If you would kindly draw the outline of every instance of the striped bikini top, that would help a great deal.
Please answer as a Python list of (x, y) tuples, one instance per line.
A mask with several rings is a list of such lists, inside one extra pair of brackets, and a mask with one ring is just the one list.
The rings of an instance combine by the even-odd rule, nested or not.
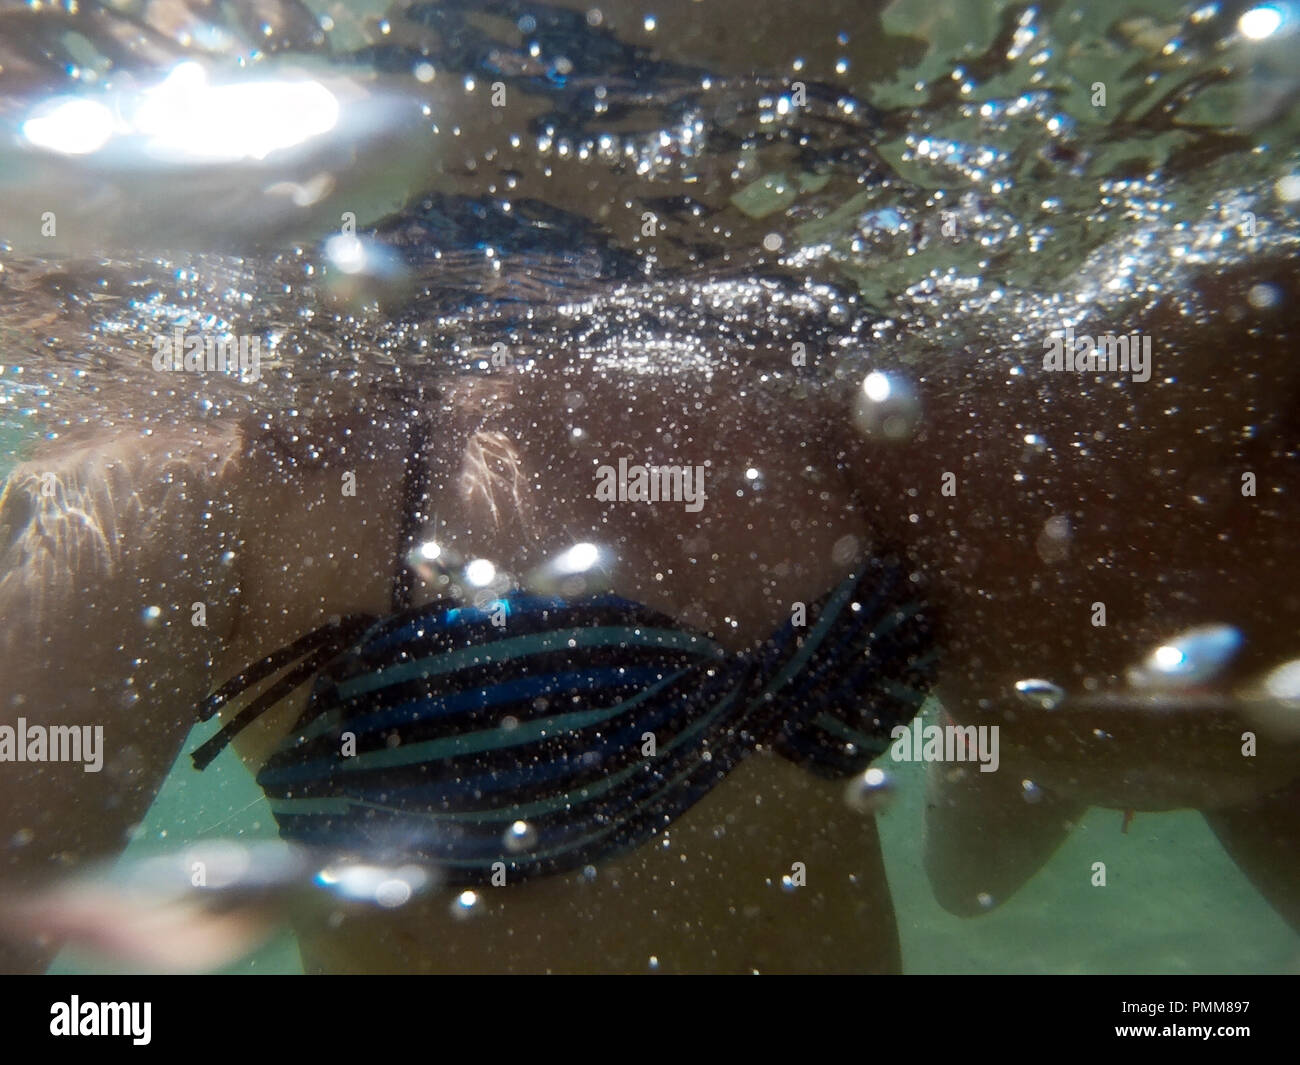
[(932, 616), (899, 553), (867, 558), (835, 589), (808, 608), (804, 626), (786, 622), (755, 651), (740, 655), (640, 604), (611, 595), (568, 599), (513, 593), (479, 607), (436, 602), (381, 618), (352, 616), (327, 625), (254, 664), (212, 694), (198, 710), (205, 721), (233, 697), (284, 673), (192, 755), (202, 770), (241, 728), (314, 676), (309, 699), (295, 726), (257, 774), (285, 840), (437, 865), (451, 884), (485, 884), (504, 868), (509, 880), (574, 869), (637, 846), (673, 822), (760, 744), (826, 777), (857, 773), (887, 747), (890, 730), (915, 716), (936, 667)]

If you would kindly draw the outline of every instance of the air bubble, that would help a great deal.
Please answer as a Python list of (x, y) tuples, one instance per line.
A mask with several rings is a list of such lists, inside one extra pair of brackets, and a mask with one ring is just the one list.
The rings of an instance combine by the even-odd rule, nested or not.
[(455, 898), (451, 906), (452, 916), (463, 919), (470, 916), (478, 911), (480, 901), (478, 893), (472, 890), (465, 890)]
[(1300, 659), (1293, 659), (1271, 670), (1265, 678), (1265, 688), (1272, 697), (1287, 702), (1300, 702)]
[(522, 820), (517, 820), (508, 827), (505, 834), (505, 844), (508, 850), (514, 853), (518, 853), (532, 849), (536, 845), (538, 838), (537, 830), (527, 822)]
[(1268, 284), (1258, 284), (1251, 287), (1247, 296), (1249, 304), (1256, 309), (1267, 309), (1277, 306), (1281, 301), (1281, 295), (1276, 285)]
[(1038, 678), (1031, 678), (1017, 681), (1014, 686), (1015, 692), (1021, 701), (1048, 711), (1056, 709), (1065, 699), (1066, 693), (1061, 687), (1047, 680)]
[(375, 900), (382, 908), (397, 908), (405, 904), (412, 896), (411, 885), (402, 879), (392, 879), (380, 883), (375, 890)]
[(1127, 678), (1131, 686), (1142, 689), (1178, 689), (1199, 685), (1213, 678), (1230, 662), (1245, 641), (1237, 628), (1222, 624), (1212, 624), (1186, 630), (1154, 649), (1143, 663), (1129, 671)]
[(866, 438), (888, 442), (903, 442), (911, 438), (920, 421), (921, 405), (911, 382), (898, 372), (873, 371), (865, 376), (861, 390), (856, 399), (853, 418), (856, 426)]
[(859, 813), (874, 814), (884, 809), (893, 798), (894, 787), (892, 778), (882, 770), (873, 766), (851, 779), (845, 790), (845, 801), (850, 808)]

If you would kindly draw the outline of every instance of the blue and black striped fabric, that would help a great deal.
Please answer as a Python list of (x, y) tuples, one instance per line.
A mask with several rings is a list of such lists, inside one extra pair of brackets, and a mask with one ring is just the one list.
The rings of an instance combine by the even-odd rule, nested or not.
[(920, 708), (936, 671), (938, 655), (932, 609), (898, 557), (882, 556), (860, 561), (857, 572), (811, 610), (807, 629), (795, 629), (789, 622), (762, 648), (763, 674), (774, 674), (771, 697), (781, 705), (779, 738), (775, 745), (783, 755), (824, 777), (857, 774), (888, 748), (891, 728), (910, 722)]
[[(503, 868), (510, 880), (579, 867), (641, 844), (686, 811), (761, 743), (825, 776), (858, 772), (886, 747), (890, 728), (911, 719), (924, 697), (934, 665), (932, 628), (923, 601), (897, 559), (874, 559), (808, 610), (806, 627), (787, 623), (752, 655), (730, 655), (716, 643), (637, 603), (609, 595), (570, 600), (513, 594), (479, 608), (434, 603), (375, 622), (360, 632), (347, 624), (326, 631), (315, 657), (330, 656), (318, 673), (301, 719), (257, 774), (286, 840), (434, 862), (453, 883), (484, 883)], [(223, 689), (223, 698), (258, 677), (248, 673)], [(205, 765), (222, 741), (200, 758)]]

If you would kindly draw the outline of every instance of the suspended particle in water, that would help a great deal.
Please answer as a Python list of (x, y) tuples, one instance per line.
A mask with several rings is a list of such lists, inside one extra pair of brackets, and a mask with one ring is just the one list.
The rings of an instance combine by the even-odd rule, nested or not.
[[(861, 545), (858, 537), (850, 534), (838, 539), (832, 547), (831, 554), (832, 561), (839, 566), (848, 566), (859, 557), (861, 550)], [(860, 610), (860, 605), (855, 603), (854, 607)]]
[(1051, 563), (1062, 562), (1068, 558), (1073, 531), (1068, 518), (1058, 515), (1046, 519), (1036, 543), (1036, 549), (1039, 556), (1044, 562)]
[(1043, 796), (1042, 789), (1033, 781), (1026, 779), (1021, 781), (1021, 790), (1022, 796), (1025, 802), (1031, 804), (1037, 804), (1042, 800)]
[(1277, 306), (1281, 301), (1281, 295), (1276, 285), (1267, 284), (1256, 284), (1249, 290), (1247, 298), (1252, 307), (1263, 310)]

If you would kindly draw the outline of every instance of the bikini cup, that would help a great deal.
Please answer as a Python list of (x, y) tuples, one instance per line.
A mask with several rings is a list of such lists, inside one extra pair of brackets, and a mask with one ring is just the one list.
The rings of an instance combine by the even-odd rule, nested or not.
[(640, 845), (686, 811), (758, 745), (767, 745), (821, 776), (858, 773), (888, 745), (890, 730), (911, 720), (926, 695), (935, 667), (933, 618), (900, 554), (887, 552), (864, 559), (838, 587), (808, 607), (804, 626), (786, 622), (752, 654), (729, 654), (706, 636), (630, 600), (608, 595), (569, 600), (514, 592), (479, 608), (436, 602), (381, 618), (351, 616), (323, 627), (256, 663), (212, 694), (198, 710), (205, 721), (229, 700), (282, 671), (288, 671), (193, 754), (196, 768), (204, 768), (247, 723), (315, 675), (309, 700), (296, 725), (257, 774), (285, 839), (382, 857), (435, 862), (453, 884), (485, 883), (503, 868), (510, 881), (580, 867)]
[(476, 884), (566, 871), (636, 847), (682, 815), (758, 745), (768, 745), (820, 776), (858, 773), (887, 747), (891, 729), (911, 721), (929, 689), (936, 660), (933, 616), (901, 552), (885, 548), (863, 559), (839, 586), (780, 627), (753, 654), (731, 655), (710, 639), (643, 605), (611, 595), (566, 599), (514, 592), (480, 608), (436, 602), (413, 608), (405, 553), (415, 543), (428, 486), (426, 426), (413, 418), (390, 616), (340, 617), (251, 665), (200, 703), (197, 716), (206, 722), (228, 701), (279, 676), (192, 755), (196, 768), (204, 769), (240, 730), (314, 677), (311, 693), (300, 719), (257, 774), (284, 839), (391, 860), (436, 862), (450, 883)]

